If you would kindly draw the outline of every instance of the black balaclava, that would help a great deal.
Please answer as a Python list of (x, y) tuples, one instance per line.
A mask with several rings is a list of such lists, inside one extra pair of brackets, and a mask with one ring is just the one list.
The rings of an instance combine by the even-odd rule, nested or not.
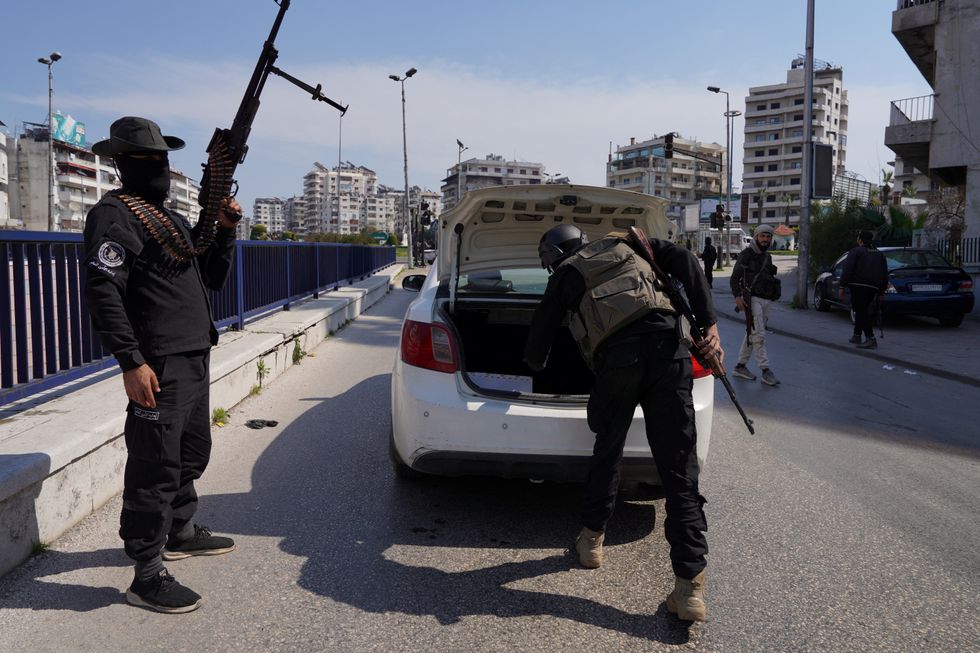
[(124, 188), (154, 204), (162, 204), (169, 194), (170, 184), (170, 173), (169, 162), (166, 156), (161, 160), (138, 159), (122, 154), (116, 154), (114, 158)]

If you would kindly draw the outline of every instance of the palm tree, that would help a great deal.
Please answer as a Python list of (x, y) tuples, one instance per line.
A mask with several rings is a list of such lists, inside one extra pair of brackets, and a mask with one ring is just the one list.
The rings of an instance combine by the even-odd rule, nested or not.
[(792, 197), (788, 194), (784, 194), (780, 200), (785, 204), (785, 213), (784, 224), (789, 225), (789, 213), (792, 203)]
[(891, 185), (895, 176), (892, 170), (882, 169), (881, 174), (882, 183), (881, 190), (881, 198), (882, 204), (889, 204), (889, 196), (891, 189)]

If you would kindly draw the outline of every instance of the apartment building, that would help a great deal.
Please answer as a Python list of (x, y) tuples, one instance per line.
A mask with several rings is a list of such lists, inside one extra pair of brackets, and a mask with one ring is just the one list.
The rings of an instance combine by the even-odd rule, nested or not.
[(283, 217), (285, 225), (285, 229), (295, 234), (303, 233), (305, 213), (305, 200), (303, 196), (293, 196), (284, 200), (283, 213)]
[(368, 198), (376, 196), (377, 186), (377, 177), (375, 172), (363, 166), (356, 166), (348, 162), (331, 169), (316, 161), (313, 169), (304, 176), (304, 190), (303, 199), (305, 207), (303, 233), (324, 233), (355, 234), (365, 230), (367, 223)]
[(918, 169), (909, 161), (897, 156), (893, 163), (894, 167), (891, 196), (888, 201), (893, 204), (909, 203), (909, 200), (917, 200), (921, 202), (928, 202), (934, 192), (939, 189), (940, 184)]
[[(96, 156), (88, 147), (57, 140), (53, 141), (54, 169), (53, 219), (55, 231), (83, 231), (86, 216), (106, 192), (120, 187), (120, 181), (111, 159)], [(49, 148), (47, 127), (25, 122), (25, 129), (15, 145), (17, 183), (10, 187), (10, 207), (7, 227), (38, 231), (48, 231), (49, 174), (48, 163)], [(198, 202), (200, 188), (198, 183), (177, 169), (171, 167), (171, 192), (164, 205), (186, 216), (192, 223), (196, 223), (200, 209)]]
[[(745, 100), (743, 174), (742, 191), (748, 198), (749, 222), (757, 223), (784, 217), (787, 209), (790, 223), (798, 223), (802, 205), (801, 189), (804, 135), (805, 95), (804, 58), (798, 57), (792, 61), (784, 83), (750, 88)], [(834, 175), (842, 175), (846, 169), (846, 154), (848, 119), (848, 97), (843, 85), (843, 68), (825, 62), (814, 61), (812, 134), (814, 143), (830, 144), (833, 148)]]
[(449, 210), (457, 204), (461, 196), (467, 192), (475, 189), (493, 186), (543, 184), (544, 168), (543, 164), (520, 161), (508, 161), (503, 156), (492, 153), (483, 158), (472, 158), (461, 162), (447, 170), (447, 176), (442, 181), (442, 206), (444, 210)]
[[(10, 218), (9, 201), (9, 193), (8, 189), (9, 181), (8, 159), (7, 146), (8, 140), (5, 132), (0, 131), (0, 228), (8, 228)], [(4, 127), (4, 123), (0, 122), (0, 128)]]
[(287, 200), (276, 197), (271, 198), (256, 198), (253, 203), (252, 225), (265, 225), (268, 234), (280, 234), (287, 230), (286, 211)]
[(673, 138), (674, 151), (671, 159), (663, 158), (664, 136), (657, 136), (639, 143), (633, 136), (627, 146), (617, 146), (615, 155), (610, 154), (606, 167), (606, 186), (639, 192), (670, 200), (666, 215), (678, 224), (682, 224), (685, 205), (699, 202), (702, 198), (719, 196), (727, 193), (726, 147), (715, 143), (705, 143), (677, 136)]
[(965, 194), (965, 237), (980, 237), (980, 122), (977, 118), (977, 108), (980, 104), (980, 77), (976, 72), (980, 64), (980, 4), (975, 0), (897, 0), (897, 6), (892, 15), (892, 32), (935, 93), (925, 96), (892, 101), (889, 125), (886, 129), (884, 142), (899, 158), (941, 185), (961, 188)]

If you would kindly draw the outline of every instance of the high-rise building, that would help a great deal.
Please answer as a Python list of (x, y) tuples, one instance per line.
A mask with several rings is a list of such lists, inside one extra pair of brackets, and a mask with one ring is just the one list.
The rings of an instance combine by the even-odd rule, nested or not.
[(442, 181), (442, 206), (444, 210), (449, 210), (457, 204), (461, 195), (469, 191), (486, 187), (508, 185), (526, 185), (543, 183), (544, 168), (543, 164), (520, 161), (508, 161), (502, 155), (489, 154), (483, 159), (473, 158), (463, 161), (447, 170), (447, 176)]
[(365, 167), (347, 163), (330, 169), (317, 161), (312, 170), (304, 176), (304, 186), (305, 218), (303, 228), (304, 233), (324, 233), (355, 234), (364, 230), (367, 225), (368, 198), (377, 195), (377, 177), (375, 172)]
[(273, 198), (255, 198), (253, 205), (252, 226), (260, 224), (266, 226), (267, 232), (271, 235), (278, 235), (287, 230), (286, 211), (287, 200), (275, 197)]
[(886, 145), (907, 164), (945, 186), (959, 187), (965, 194), (965, 236), (980, 237), (980, 122), (977, 118), (977, 108), (980, 104), (980, 80), (975, 67), (980, 59), (980, 4), (975, 0), (899, 0), (897, 8), (892, 14), (891, 31), (934, 92), (930, 95), (893, 101), (884, 140)]
[(674, 136), (672, 158), (664, 158), (665, 137), (661, 135), (639, 142), (632, 136), (628, 145), (616, 147), (615, 155), (610, 154), (606, 169), (606, 186), (639, 192), (660, 197), (670, 201), (666, 216), (679, 223), (682, 218), (685, 205), (695, 203), (706, 197), (716, 197), (727, 193), (726, 148), (716, 143), (706, 143)]
[[(792, 63), (784, 83), (750, 88), (745, 100), (744, 123), (744, 147), (742, 193), (750, 208), (748, 222), (756, 223), (788, 218), (790, 223), (798, 223), (802, 205), (801, 201), (805, 103), (804, 59), (798, 56)], [(848, 117), (848, 97), (842, 83), (843, 68), (824, 62), (814, 61), (812, 134), (813, 142), (832, 145), (834, 175), (841, 175), (845, 172)]]
[(285, 200), (283, 211), (283, 215), (285, 224), (285, 229), (295, 234), (303, 233), (303, 229), (305, 212), (305, 201), (303, 196), (293, 196)]

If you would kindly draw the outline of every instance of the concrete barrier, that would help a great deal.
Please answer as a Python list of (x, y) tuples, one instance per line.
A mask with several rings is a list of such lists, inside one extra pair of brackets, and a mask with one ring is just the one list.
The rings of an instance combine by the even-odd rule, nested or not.
[[(0, 423), (0, 576), (11, 570), (43, 544), (54, 540), (121, 491), (126, 453), (122, 436), (127, 402), (117, 370), (111, 370), (5, 408)], [(291, 310), (274, 313), (247, 325), (244, 331), (223, 333), (211, 356), (211, 408), (230, 408), (250, 394), (255, 385), (271, 383), (291, 366), (300, 352), (310, 351), (387, 294), (403, 266), (396, 265), (363, 280), (291, 306)]]

